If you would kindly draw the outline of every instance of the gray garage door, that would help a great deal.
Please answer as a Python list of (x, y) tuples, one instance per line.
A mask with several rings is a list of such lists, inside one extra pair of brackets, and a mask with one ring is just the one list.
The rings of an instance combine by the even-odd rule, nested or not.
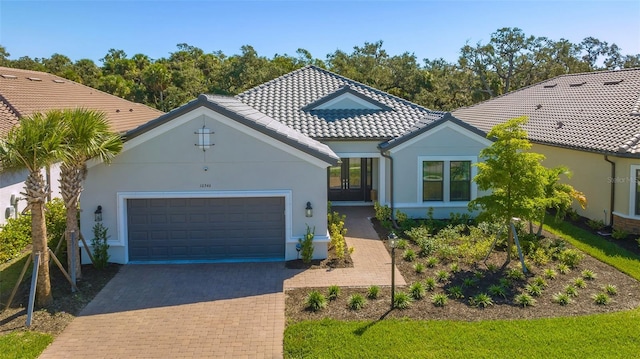
[(285, 236), (284, 197), (261, 197), (259, 198), (179, 198), (157, 199), (127, 199), (127, 208), (129, 261), (212, 260), (284, 259)]

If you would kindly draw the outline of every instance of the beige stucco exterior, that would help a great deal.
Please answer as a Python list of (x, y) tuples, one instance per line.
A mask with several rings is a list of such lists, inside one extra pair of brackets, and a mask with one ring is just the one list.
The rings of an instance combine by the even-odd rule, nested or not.
[[(204, 107), (199, 107), (164, 124), (128, 141), (123, 152), (109, 165), (98, 163), (90, 166), (81, 201), (83, 211), (81, 215), (82, 232), (85, 238), (91, 239), (94, 222), (94, 212), (99, 204), (103, 210), (103, 224), (109, 229), (111, 262), (127, 263), (126, 198), (222, 197), (249, 197), (272, 196), (285, 197), (286, 247), (285, 259), (295, 259), (297, 254), (295, 247), (298, 239), (305, 233), (307, 224), (316, 230), (314, 258), (325, 258), (327, 254), (326, 189), (326, 169), (329, 164)], [(205, 126), (213, 132), (210, 137), (212, 146), (203, 150), (197, 146), (198, 138), (197, 131)], [(306, 218), (304, 210), (307, 202), (311, 202), (314, 210), (314, 217)]]

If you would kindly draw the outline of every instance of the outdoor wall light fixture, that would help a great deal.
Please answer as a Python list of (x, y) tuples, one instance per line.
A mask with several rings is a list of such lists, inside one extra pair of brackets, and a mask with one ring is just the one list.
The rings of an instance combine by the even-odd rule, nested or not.
[(313, 209), (310, 202), (307, 202), (305, 210), (305, 216), (308, 217), (312, 217), (313, 215)]
[(100, 205), (99, 204), (95, 212), (94, 213), (95, 218), (95, 222), (101, 222), (102, 220), (102, 206)]

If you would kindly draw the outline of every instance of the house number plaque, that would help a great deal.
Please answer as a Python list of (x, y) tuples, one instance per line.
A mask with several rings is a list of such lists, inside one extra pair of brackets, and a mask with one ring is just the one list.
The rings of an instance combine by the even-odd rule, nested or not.
[(200, 184), (200, 188), (210, 188), (213, 186), (210, 184)]

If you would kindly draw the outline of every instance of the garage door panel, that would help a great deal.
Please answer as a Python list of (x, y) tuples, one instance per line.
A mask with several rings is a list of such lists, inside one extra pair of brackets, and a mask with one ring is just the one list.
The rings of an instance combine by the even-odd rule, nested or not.
[(130, 261), (170, 260), (269, 258), (283, 258), (284, 254), (285, 236), (284, 197), (266, 197), (264, 198), (182, 198), (160, 199), (127, 199), (129, 246)]

